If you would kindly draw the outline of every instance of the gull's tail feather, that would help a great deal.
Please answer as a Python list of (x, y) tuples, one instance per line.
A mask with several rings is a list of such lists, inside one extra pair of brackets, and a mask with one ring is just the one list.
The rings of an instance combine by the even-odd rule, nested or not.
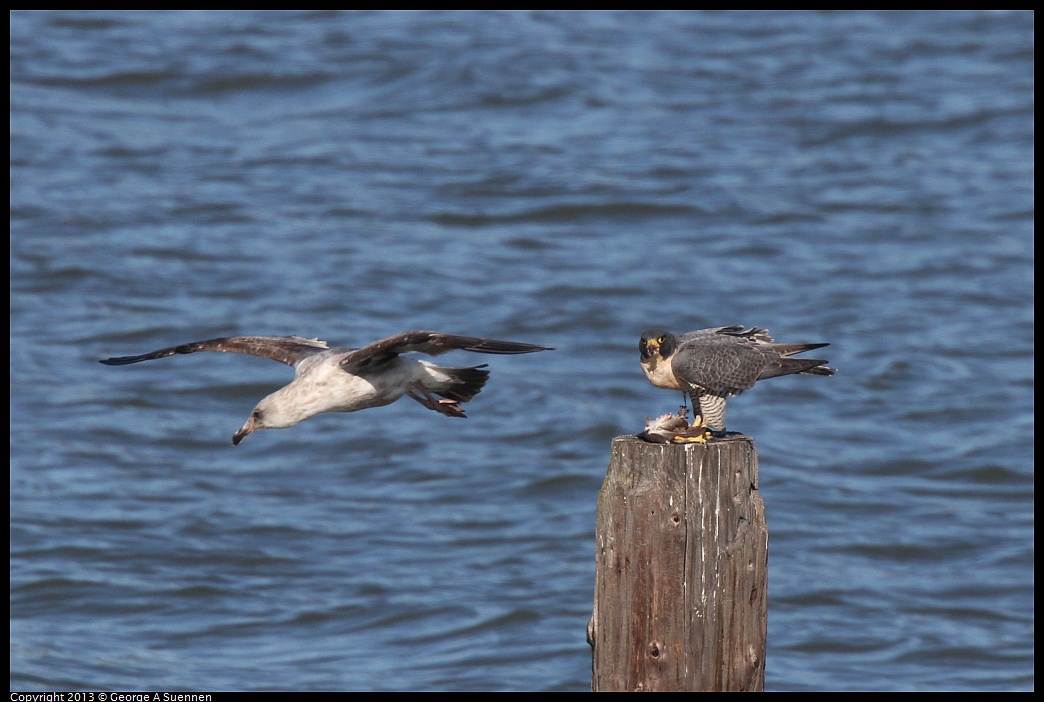
[(448, 399), (460, 402), (466, 402), (471, 400), (481, 391), (488, 379), (490, 372), (484, 369), (486, 365), (474, 367), (456, 368), (439, 367), (440, 371), (450, 377), (451, 381), (432, 390), (437, 394)]

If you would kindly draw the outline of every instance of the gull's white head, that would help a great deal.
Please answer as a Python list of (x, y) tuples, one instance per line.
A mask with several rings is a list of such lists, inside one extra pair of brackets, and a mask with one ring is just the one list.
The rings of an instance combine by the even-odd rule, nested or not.
[(284, 388), (261, 400), (255, 407), (246, 422), (232, 437), (232, 445), (237, 445), (247, 436), (257, 430), (290, 427), (315, 414), (306, 408), (288, 401)]

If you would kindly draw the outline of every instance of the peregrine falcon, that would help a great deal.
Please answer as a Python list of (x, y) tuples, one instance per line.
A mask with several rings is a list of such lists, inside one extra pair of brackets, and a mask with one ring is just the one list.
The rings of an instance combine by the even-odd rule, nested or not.
[(642, 368), (649, 381), (657, 387), (679, 390), (691, 397), (695, 416), (716, 436), (724, 436), (726, 399), (752, 387), (758, 380), (797, 373), (830, 376), (837, 370), (827, 367), (827, 360), (789, 358), (793, 355), (830, 345), (826, 343), (798, 344), (776, 344), (766, 329), (754, 328), (745, 329), (741, 324), (722, 327), (705, 329), (678, 335), (659, 329), (649, 329), (642, 334), (639, 344)]
[(200, 351), (234, 352), (269, 358), (295, 367), (295, 377), (291, 383), (262, 399), (253, 410), (248, 420), (232, 437), (232, 444), (237, 445), (248, 435), (259, 429), (287, 428), (322, 412), (350, 412), (390, 404), (406, 394), (427, 408), (449, 417), (466, 417), (459, 403), (467, 402), (480, 392), (490, 375), (484, 366), (451, 368), (399, 355), (410, 352), (419, 352), (434, 356), (454, 350), (462, 350), (490, 354), (521, 354), (554, 349), (532, 344), (488, 339), (429, 331), (410, 331), (381, 339), (361, 348), (330, 348), (325, 341), (294, 336), (248, 336), (221, 338), (189, 343), (138, 355), (103, 359), (100, 363), (116, 366)]

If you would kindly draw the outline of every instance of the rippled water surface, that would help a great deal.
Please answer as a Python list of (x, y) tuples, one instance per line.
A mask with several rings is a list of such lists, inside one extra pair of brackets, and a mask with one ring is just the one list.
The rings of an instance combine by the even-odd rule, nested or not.
[[(676, 409), (679, 397), (649, 385), (638, 368), (637, 337), (653, 323), (678, 331), (735, 323), (769, 327), (780, 341), (826, 341), (837, 376), (772, 379), (729, 403), (729, 428), (756, 437), (770, 533), (768, 690), (1033, 690), (1034, 16), (1028, 13), (14, 12), (10, 14), (11, 436), (11, 689), (588, 690), (591, 674), (585, 630), (593, 598), (595, 504), (614, 436), (640, 431), (647, 416)], [(265, 359), (206, 353), (111, 369), (96, 360), (231, 334), (298, 334), (356, 346), (405, 329), (432, 329), (553, 345), (558, 351), (517, 357), (453, 353), (450, 365), (489, 362), (492, 378), (459, 422), (406, 401), (356, 414), (330, 414), (228, 444), (258, 399), (290, 380), (291, 370)]]

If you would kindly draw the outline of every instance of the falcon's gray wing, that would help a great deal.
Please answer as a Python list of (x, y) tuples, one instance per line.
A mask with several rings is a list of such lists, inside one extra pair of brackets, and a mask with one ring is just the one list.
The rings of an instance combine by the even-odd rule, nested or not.
[(765, 366), (780, 357), (769, 346), (760, 344), (754, 336), (745, 336), (734, 333), (743, 327), (727, 327), (722, 329), (704, 330), (684, 335), (680, 338), (680, 345), (671, 360), (671, 367), (679, 381), (696, 389), (701, 389), (706, 393), (723, 396), (737, 394), (752, 387), (759, 378)]

